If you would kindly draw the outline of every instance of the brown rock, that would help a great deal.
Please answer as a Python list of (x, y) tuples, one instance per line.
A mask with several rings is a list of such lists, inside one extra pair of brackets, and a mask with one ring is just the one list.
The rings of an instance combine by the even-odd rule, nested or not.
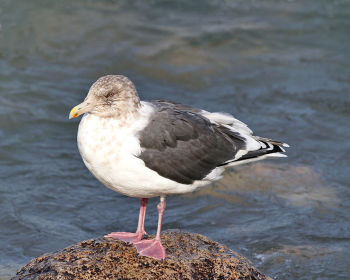
[(55, 279), (65, 280), (70, 279), (140, 279), (144, 280), (151, 279), (238, 279), (253, 280), (272, 279), (265, 276), (252, 266), (251, 262), (223, 245), (213, 241), (202, 235), (177, 231), (165, 231), (162, 235), (162, 242), (166, 250), (167, 256), (165, 260), (161, 261), (138, 255), (134, 246), (120, 241), (108, 238), (93, 239), (81, 242), (55, 253), (44, 255), (33, 260), (17, 273), (13, 280), (24, 279), (48, 280)]

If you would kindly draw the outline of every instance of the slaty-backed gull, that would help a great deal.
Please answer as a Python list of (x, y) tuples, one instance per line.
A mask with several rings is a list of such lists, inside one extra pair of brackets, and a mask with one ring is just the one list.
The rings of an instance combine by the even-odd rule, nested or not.
[[(80, 153), (85, 164), (92, 174), (108, 188), (128, 196), (141, 198), (139, 220), (136, 233), (114, 232), (105, 236), (123, 240), (134, 244), (140, 255), (161, 259), (165, 259), (165, 251), (161, 243), (161, 230), (163, 215), (166, 205), (165, 199), (167, 195), (191, 192), (220, 178), (225, 168), (244, 163), (271, 157), (285, 157), (283, 147), (288, 147), (287, 144), (253, 135), (251, 130), (243, 123), (227, 113), (213, 113), (183, 105), (164, 101), (140, 101), (134, 85), (127, 77), (119, 75), (108, 75), (98, 79), (91, 87), (84, 101), (71, 110), (69, 117), (73, 118), (85, 113), (79, 125), (77, 140)], [(157, 232), (155, 239), (147, 240), (142, 239), (145, 234), (144, 223), (148, 198), (160, 196), (160, 202), (157, 207), (159, 215)]]

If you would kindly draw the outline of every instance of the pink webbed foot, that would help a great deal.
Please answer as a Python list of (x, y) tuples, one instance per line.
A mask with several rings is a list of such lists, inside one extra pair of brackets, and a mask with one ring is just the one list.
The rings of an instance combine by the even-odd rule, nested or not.
[(132, 243), (138, 242), (142, 239), (143, 235), (144, 234), (126, 232), (113, 232), (109, 234), (104, 236), (105, 237), (113, 238), (121, 240), (125, 242)]
[(143, 240), (134, 243), (138, 253), (143, 256), (151, 257), (156, 259), (161, 260), (165, 259), (166, 253), (165, 255), (165, 250), (161, 243), (161, 241), (156, 239), (152, 239), (150, 240)]
[(105, 237), (113, 238), (121, 240), (125, 242), (134, 243), (140, 241), (146, 233), (144, 229), (144, 223), (146, 211), (148, 200), (148, 198), (142, 198), (141, 200), (141, 204), (140, 209), (138, 226), (136, 232), (137, 233), (123, 232), (113, 232), (109, 234), (104, 236)]

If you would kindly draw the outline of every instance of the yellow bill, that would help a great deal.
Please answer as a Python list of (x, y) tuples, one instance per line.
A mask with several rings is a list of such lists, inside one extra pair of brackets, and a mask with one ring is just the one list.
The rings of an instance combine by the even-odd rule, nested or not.
[(71, 109), (69, 116), (69, 119), (74, 118), (79, 116), (78, 112), (77, 114), (78, 109), (77, 111), (77, 106), (75, 106), (75, 107)]

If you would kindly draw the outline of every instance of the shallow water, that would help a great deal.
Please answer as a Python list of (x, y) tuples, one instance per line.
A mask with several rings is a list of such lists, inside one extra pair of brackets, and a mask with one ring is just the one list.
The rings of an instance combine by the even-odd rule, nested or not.
[[(116, 73), (127, 75), (134, 81), (143, 99), (168, 99), (211, 110), (229, 112), (248, 124), (259, 135), (285, 141), (291, 145), (287, 158), (241, 166), (227, 172), (222, 180), (195, 193), (169, 197), (164, 222), (164, 229), (178, 228), (200, 233), (225, 244), (249, 258), (263, 272), (277, 279), (350, 279), (350, 176), (349, 172), (350, 132), (349, 128), (350, 114), (350, 2), (346, 0), (266, 1), (154, 1), (149, 5), (141, 1), (72, 1), (19, 1), (3, 0), (0, 4), (0, 269), (0, 279), (7, 279), (31, 259), (44, 253), (57, 250), (76, 242), (117, 230), (133, 231), (136, 227), (139, 202), (113, 192), (102, 186), (84, 167), (76, 146), (77, 121), (68, 120), (69, 110), (84, 98), (91, 83), (103, 74)], [(156, 199), (151, 199), (146, 222), (147, 232), (154, 233), (156, 229)]]

